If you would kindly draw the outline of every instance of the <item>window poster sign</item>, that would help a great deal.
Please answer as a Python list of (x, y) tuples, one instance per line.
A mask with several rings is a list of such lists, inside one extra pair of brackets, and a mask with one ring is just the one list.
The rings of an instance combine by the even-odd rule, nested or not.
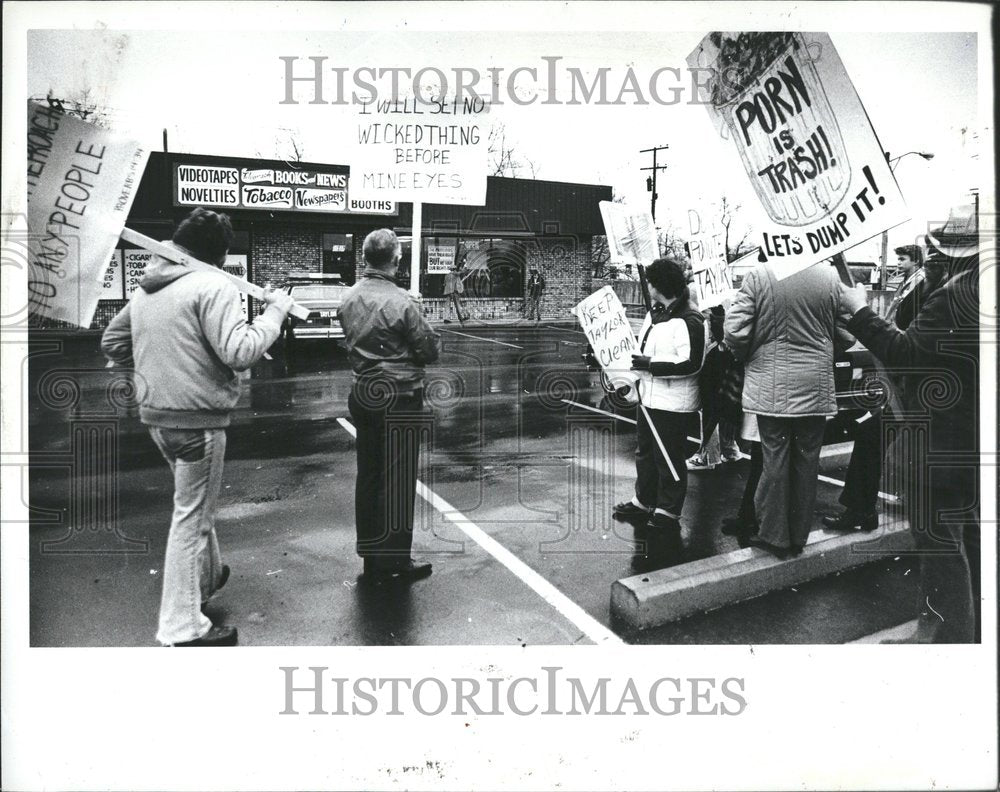
[[(226, 256), (226, 261), (222, 268), (223, 270), (244, 280), (248, 280), (247, 254), (230, 254)], [(249, 295), (241, 292), (240, 296), (245, 316), (249, 322), (251, 317), (250, 308), (250, 300)]]
[(151, 252), (140, 248), (123, 250), (124, 268), (125, 299), (130, 299), (139, 286), (140, 281), (145, 274), (146, 268), (155, 255)]
[(351, 197), (349, 187), (350, 177), (346, 170), (339, 172), (292, 168), (218, 166), (193, 163), (177, 164), (174, 170), (175, 204), (179, 206), (199, 206), (246, 209), (320, 212), (325, 213), (394, 215), (398, 212), (396, 202), (389, 200), (364, 200)]
[(427, 274), (445, 274), (452, 271), (455, 265), (457, 245), (455, 241), (427, 242)]
[(112, 252), (110, 262), (104, 276), (103, 290), (99, 299), (118, 300), (124, 299), (123, 256), (123, 250), (117, 249)]
[(699, 96), (722, 138), (739, 159), (739, 166), (749, 179), (760, 202), (760, 218), (750, 219), (761, 250), (758, 260), (769, 262), (780, 279), (854, 246), (907, 219), (905, 204), (862, 103), (828, 34), (781, 32), (712, 32), (705, 37), (687, 58), (690, 67), (710, 76), (698, 84)]

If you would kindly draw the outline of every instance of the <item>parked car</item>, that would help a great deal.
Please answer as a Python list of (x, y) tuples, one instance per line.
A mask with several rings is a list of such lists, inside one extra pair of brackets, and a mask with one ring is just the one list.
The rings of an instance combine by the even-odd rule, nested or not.
[(296, 345), (303, 341), (314, 340), (336, 341), (345, 337), (338, 316), (338, 312), (349, 287), (344, 283), (339, 275), (325, 275), (306, 273), (291, 273), (286, 283), (279, 287), (284, 290), (297, 302), (310, 310), (308, 319), (302, 320), (290, 315), (286, 318), (282, 331), (283, 348), (286, 354), (294, 354)]

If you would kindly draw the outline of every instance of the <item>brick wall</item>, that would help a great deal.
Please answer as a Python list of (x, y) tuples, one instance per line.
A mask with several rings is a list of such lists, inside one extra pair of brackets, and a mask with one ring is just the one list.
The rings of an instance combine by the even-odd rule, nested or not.
[[(591, 292), (591, 253), (590, 240), (563, 236), (550, 238), (542, 237), (531, 242), (527, 248), (527, 270), (535, 265), (544, 278), (546, 286), (543, 292), (540, 308), (543, 319), (568, 319), (571, 308)], [(525, 272), (525, 283), (531, 273)]]
[(321, 231), (307, 228), (297, 228), (293, 226), (279, 230), (265, 230), (255, 229), (251, 237), (251, 251), (252, 281), (260, 285), (264, 285), (269, 282), (276, 286), (285, 280), (289, 271), (300, 271), (314, 273), (322, 273), (322, 238)]

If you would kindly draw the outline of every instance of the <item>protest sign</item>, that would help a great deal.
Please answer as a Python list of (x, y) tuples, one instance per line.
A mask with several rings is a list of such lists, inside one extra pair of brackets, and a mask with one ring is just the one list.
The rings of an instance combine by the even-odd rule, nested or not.
[(606, 285), (577, 304), (573, 310), (600, 366), (617, 387), (634, 384), (636, 377), (631, 371), (632, 355), (638, 353), (638, 345), (624, 308), (618, 296), (611, 287)]
[(130, 208), (149, 153), (135, 142), (121, 139), (111, 132), (65, 114), (58, 102), (47, 106), (29, 101), (27, 139), (27, 186), (29, 235), (28, 292), (30, 310), (37, 315), (88, 327), (105, 289), (104, 277)]
[(693, 275), (692, 289), (695, 293), (699, 309), (709, 308), (721, 304), (735, 294), (727, 258), (725, 239), (725, 230), (716, 223), (710, 226), (703, 225), (701, 214), (695, 210), (689, 210), (688, 217), (690, 234), (688, 246)]
[(485, 205), (489, 128), (485, 121), (490, 107), (482, 97), (466, 96), (452, 99), (378, 99), (360, 103), (354, 119), (350, 165), (351, 169), (351, 197), (360, 200), (384, 200), (455, 204), (480, 206)]
[(599, 205), (607, 237), (611, 263), (618, 265), (646, 266), (659, 257), (659, 247), (655, 225), (649, 210), (634, 209), (621, 204), (605, 201), (601, 201)]
[(779, 280), (852, 247), (907, 219), (905, 204), (865, 110), (828, 34), (787, 32), (713, 32), (706, 36), (687, 58), (690, 67), (710, 76), (698, 82), (699, 96), (721, 136), (732, 141), (727, 147), (735, 150), (760, 202), (759, 216), (748, 218), (760, 249), (759, 261), (769, 263)]

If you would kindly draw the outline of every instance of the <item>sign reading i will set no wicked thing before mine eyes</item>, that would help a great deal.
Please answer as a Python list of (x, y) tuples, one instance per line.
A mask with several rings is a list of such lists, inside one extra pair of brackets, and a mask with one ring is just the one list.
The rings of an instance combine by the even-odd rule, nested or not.
[(458, 98), (428, 100), (419, 98), (375, 99), (359, 104), (353, 118), (354, 127), (350, 153), (352, 197), (371, 200), (386, 199), (419, 203), (455, 204), (485, 206), (489, 127), (488, 120), (489, 104), (479, 96), (463, 96)]
[(747, 218), (760, 249), (759, 261), (767, 263), (779, 280), (840, 253), (908, 219), (905, 204), (864, 107), (829, 36), (821, 33), (773, 32), (716, 32), (706, 35), (687, 59), (689, 66), (712, 76), (697, 88), (721, 137), (729, 139), (729, 157), (737, 155), (759, 201), (759, 208)]

